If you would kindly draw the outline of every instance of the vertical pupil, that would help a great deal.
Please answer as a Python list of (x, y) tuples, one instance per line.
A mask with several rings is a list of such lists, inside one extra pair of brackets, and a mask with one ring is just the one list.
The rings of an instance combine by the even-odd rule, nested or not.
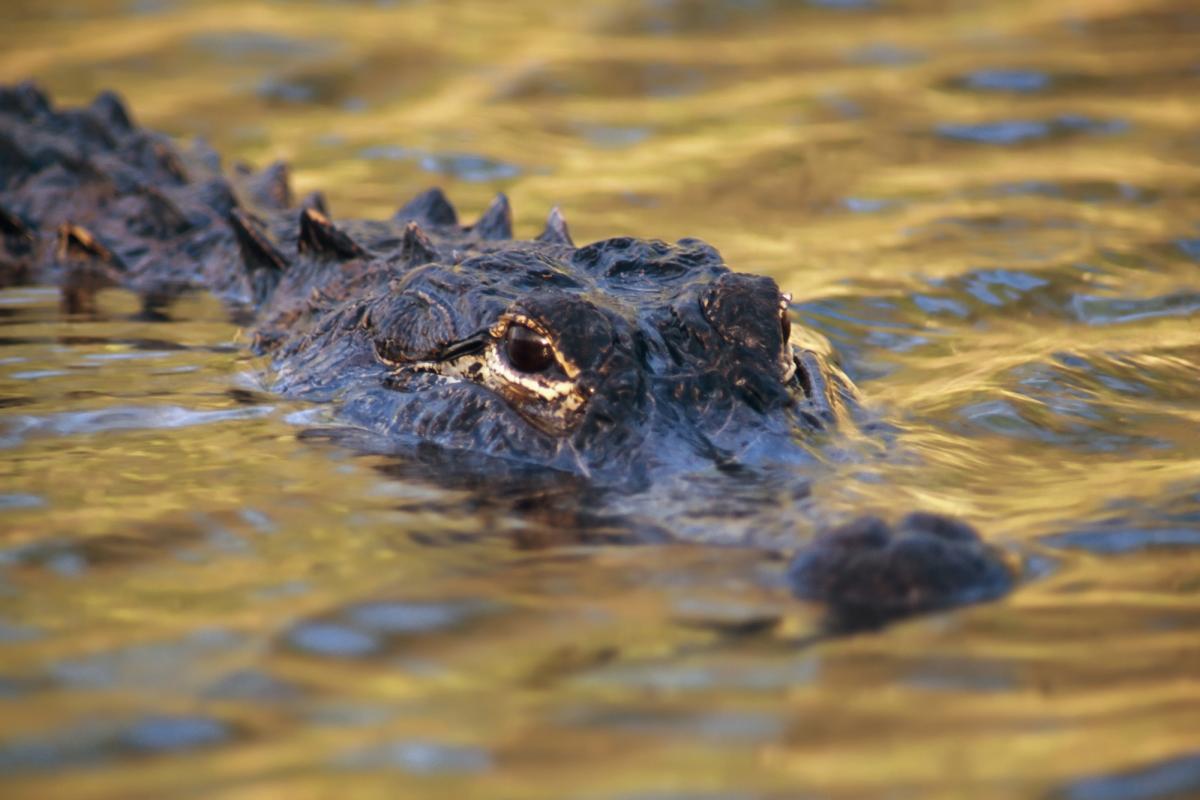
[(552, 364), (554, 360), (548, 339), (521, 324), (513, 324), (508, 327), (505, 338), (507, 360), (515, 368), (523, 372), (532, 373), (542, 372)]

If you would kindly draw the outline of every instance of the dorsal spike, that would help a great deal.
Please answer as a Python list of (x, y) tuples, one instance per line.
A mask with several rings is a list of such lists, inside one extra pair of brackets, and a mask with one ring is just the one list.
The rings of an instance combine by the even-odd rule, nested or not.
[(458, 224), (458, 213), (440, 188), (434, 187), (416, 196), (398, 211), (394, 214), (394, 219), (404, 221), (412, 221), (431, 226), (450, 226)]
[(190, 178), (187, 171), (178, 155), (167, 143), (157, 142), (154, 147), (154, 153), (161, 168), (181, 184), (189, 182)]
[(574, 247), (574, 243), (570, 235), (567, 223), (558, 206), (552, 208), (549, 214), (544, 231), (536, 239), (537, 241), (555, 244), (561, 244)]
[(287, 262), (266, 236), (255, 217), (239, 209), (233, 209), (228, 218), (236, 237), (256, 304), (264, 303), (277, 284), (280, 277), (287, 267)]
[(11, 249), (14, 247), (19, 248), (22, 252), (26, 252), (33, 246), (34, 236), (28, 225), (16, 214), (0, 205), (0, 234)]
[(191, 229), (192, 225), (185, 214), (167, 197), (160, 192), (147, 186), (140, 189), (143, 200), (141, 214), (128, 220), (127, 225), (133, 231), (143, 236), (166, 239), (179, 235)]
[(58, 229), (56, 255), (58, 262), (66, 268), (60, 282), (60, 306), (66, 314), (94, 314), (96, 310), (96, 297), (99, 290), (118, 285), (125, 270), (124, 264), (86, 228), (65, 221)]
[(112, 150), (116, 145), (114, 133), (100, 116), (88, 109), (69, 108), (56, 113), (46, 125), (73, 143), (81, 157), (100, 151)]
[(35, 163), (13, 137), (9, 136), (7, 132), (0, 130), (0, 190), (8, 188), (9, 183), (13, 184), (37, 170)]
[(285, 210), (291, 207), (293, 199), (290, 186), (288, 165), (282, 161), (276, 161), (246, 180), (245, 186), (252, 203), (267, 209)]
[(219, 174), (222, 172), (222, 159), (215, 149), (202, 137), (194, 137), (188, 152), (188, 161), (196, 165), (203, 171)]
[(126, 153), (129, 159), (144, 169), (154, 171), (164, 180), (169, 180), (179, 184), (188, 182), (189, 176), (182, 162), (166, 138), (159, 134), (138, 132), (125, 138), (121, 144), (122, 151)]
[(234, 208), (231, 212), (229, 218), (248, 268), (269, 270), (281, 273), (286, 270), (287, 262), (263, 232), (260, 221), (243, 210)]
[(312, 209), (327, 217), (331, 216), (328, 207), (327, 201), (323, 193), (319, 191), (313, 191), (308, 194), (300, 201), (299, 206), (302, 209)]
[(322, 258), (335, 258), (341, 260), (348, 260), (364, 256), (366, 252), (346, 234), (334, 226), (327, 216), (312, 208), (305, 208), (300, 215), (300, 229), (297, 246), (300, 253)]
[(135, 126), (127, 108), (116, 93), (107, 90), (100, 93), (92, 102), (90, 107), (92, 112), (108, 129), (111, 133), (122, 134), (130, 132)]
[(27, 114), (32, 117), (51, 112), (53, 107), (50, 99), (46, 92), (32, 80), (26, 80), (16, 86), (17, 92), (21, 95)]
[(471, 230), (484, 240), (511, 240), (513, 235), (512, 224), (512, 211), (508, 199), (504, 194), (500, 192), (474, 225)]
[[(112, 189), (119, 193), (121, 188), (112, 175), (105, 171), (97, 160), (67, 152), (56, 152), (57, 164), (70, 173), (78, 180), (82, 182), (103, 185)], [(131, 182), (123, 180), (128, 188)]]
[(10, 115), (24, 115), (24, 105), (17, 87), (6, 85), (0, 85), (0, 114)]
[(199, 186), (196, 196), (207, 207), (222, 217), (228, 217), (232, 211), (238, 207), (238, 203), (235, 193), (227, 180), (223, 178), (214, 178)]
[(59, 226), (58, 233), (56, 254), (59, 261), (65, 264), (69, 263), (108, 266), (120, 273), (125, 271), (125, 266), (112, 251), (96, 239), (92, 233), (81, 226), (66, 222)]
[(0, 87), (0, 113), (10, 113), (20, 115), (27, 119), (33, 119), (51, 110), (51, 103), (43, 91), (33, 81), (26, 81), (16, 85)]
[(0, 206), (0, 288), (18, 283), (24, 283), (33, 265), (29, 262), (35, 251), (36, 239), (30, 227), (17, 215)]
[(432, 242), (416, 222), (412, 221), (408, 223), (405, 229), (400, 250), (402, 257), (411, 264), (426, 263), (437, 259), (437, 251)]

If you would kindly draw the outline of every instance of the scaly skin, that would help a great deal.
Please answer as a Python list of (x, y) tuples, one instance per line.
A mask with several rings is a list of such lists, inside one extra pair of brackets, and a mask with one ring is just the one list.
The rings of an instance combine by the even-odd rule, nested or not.
[[(162, 316), (179, 293), (200, 288), (215, 293), (252, 325), (256, 350), (272, 357), (271, 387), (282, 395), (332, 404), (340, 421), (370, 436), (375, 446), (429, 444), (572, 473), (608, 490), (637, 494), (664, 477), (718, 470), (774, 472), (810, 462), (813, 438), (848, 423), (856, 392), (819, 335), (790, 325), (787, 297), (770, 278), (732, 272), (712, 247), (691, 238), (675, 244), (619, 237), (576, 248), (557, 209), (534, 241), (512, 241), (511, 208), (501, 195), (474, 224), (464, 225), (439, 189), (422, 193), (388, 220), (332, 220), (319, 194), (294, 203), (283, 164), (223, 175), (218, 156), (199, 143), (183, 151), (162, 135), (137, 127), (117, 96), (105, 92), (86, 108), (56, 110), (34, 85), (0, 88), (0, 285), (35, 282), (61, 285), (65, 312), (93, 312), (97, 289), (120, 285), (141, 295), (145, 315)], [(998, 596), (1011, 586), (1011, 571), (965, 524), (916, 513), (893, 531), (880, 521), (862, 520), (821, 536), (797, 555), (791, 573), (796, 594), (825, 603), (843, 618), (874, 620)]]

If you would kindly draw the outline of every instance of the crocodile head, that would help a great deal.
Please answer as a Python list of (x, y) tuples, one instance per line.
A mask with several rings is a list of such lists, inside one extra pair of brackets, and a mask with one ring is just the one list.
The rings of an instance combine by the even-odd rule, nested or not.
[[(715, 249), (695, 239), (672, 244), (621, 237), (574, 248), (556, 212), (542, 237), (532, 241), (481, 241), (474, 226), (463, 228), (424, 223), (422, 263), (400, 272), (368, 268), (373, 285), (332, 292), (348, 298), (314, 315), (321, 320), (312, 331), (288, 336), (276, 359), (283, 390), (293, 394), (328, 393), (339, 401), (343, 418), (395, 439), (425, 442), (570, 470), (603, 482), (639, 482), (655, 472), (805, 460), (807, 435), (836, 423), (853, 391), (848, 380), (834, 367), (820, 338), (791, 324), (789, 298), (771, 278), (731, 272)], [(375, 243), (376, 262), (387, 263), (386, 246)]]

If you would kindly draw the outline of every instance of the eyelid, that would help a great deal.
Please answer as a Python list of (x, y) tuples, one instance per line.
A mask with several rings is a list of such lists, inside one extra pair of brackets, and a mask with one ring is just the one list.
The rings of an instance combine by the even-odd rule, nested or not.
[(486, 347), (489, 331), (479, 331), (477, 333), (448, 345), (439, 352), (436, 360), (441, 361), (453, 360), (462, 356), (476, 354), (483, 351)]
[(509, 327), (515, 324), (525, 327), (546, 338), (553, 345), (554, 339), (542, 325), (533, 319), (522, 314), (512, 313), (504, 313), (491, 327), (489, 332), (494, 339), (499, 340), (503, 338)]
[(491, 326), (489, 333), (495, 343), (501, 342), (510, 326), (515, 324), (521, 325), (546, 338), (556, 362), (570, 380), (574, 380), (579, 377), (581, 371), (562, 354), (557, 345), (556, 338), (541, 324), (535, 320), (523, 314), (517, 313), (505, 313)]

